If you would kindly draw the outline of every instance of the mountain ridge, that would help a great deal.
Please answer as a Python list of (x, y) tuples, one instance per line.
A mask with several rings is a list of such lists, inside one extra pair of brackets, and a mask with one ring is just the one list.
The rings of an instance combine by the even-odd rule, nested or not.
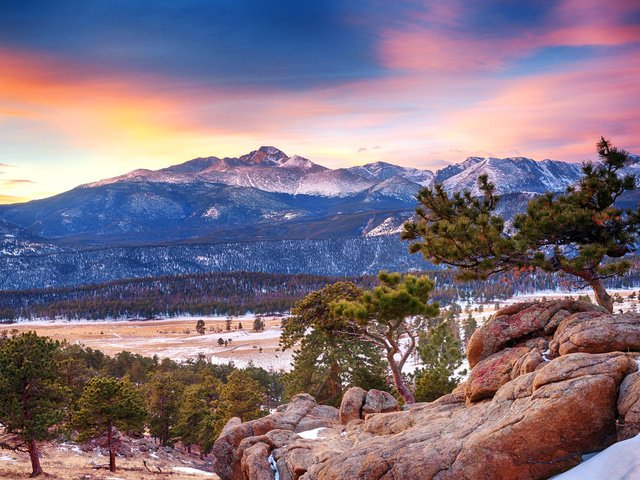
[[(4, 269), (0, 288), (35, 287), (40, 282), (55, 285), (184, 272), (246, 270), (269, 272), (311, 272), (332, 275), (358, 275), (384, 269), (404, 271), (429, 267), (422, 259), (408, 254), (406, 245), (397, 237), (404, 223), (415, 213), (416, 195), (423, 186), (441, 182), (449, 193), (474, 187), (479, 174), (487, 173), (501, 196), (498, 213), (508, 219), (524, 209), (530, 199), (547, 191), (562, 191), (580, 177), (580, 165), (548, 160), (538, 162), (522, 157), (504, 159), (472, 157), (434, 172), (379, 162), (349, 168), (329, 169), (298, 155), (289, 157), (276, 147), (262, 147), (238, 158), (201, 157), (158, 170), (138, 169), (123, 175), (81, 186), (49, 198), (18, 204), (0, 206), (0, 262)], [(640, 173), (640, 157), (633, 156), (625, 171)], [(639, 200), (636, 191), (620, 200), (634, 206)]]

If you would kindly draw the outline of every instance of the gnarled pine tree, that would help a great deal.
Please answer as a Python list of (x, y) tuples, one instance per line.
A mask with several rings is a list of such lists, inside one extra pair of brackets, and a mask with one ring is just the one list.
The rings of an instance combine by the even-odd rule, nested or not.
[(409, 404), (415, 402), (414, 394), (406, 384), (402, 371), (405, 364), (415, 350), (418, 336), (424, 331), (427, 318), (436, 316), (439, 312), (438, 304), (429, 302), (429, 295), (434, 286), (433, 280), (425, 276), (403, 275), (396, 273), (381, 272), (378, 277), (380, 285), (352, 300), (342, 300), (331, 305), (336, 319), (351, 321), (354, 325), (354, 332), (361, 338), (374, 344), (383, 350), (389, 365), (398, 394)]
[(629, 158), (628, 153), (611, 145), (603, 137), (597, 145), (598, 154), (602, 161), (597, 164), (585, 163), (583, 169), (584, 175), (575, 187), (571, 187), (563, 194), (549, 193), (531, 200), (525, 213), (516, 216), (512, 228), (507, 228), (505, 219), (495, 213), (499, 198), (495, 193), (495, 187), (485, 174), (479, 177), (479, 186), (484, 196), (475, 198), (467, 191), (449, 196), (440, 185), (420, 191), (418, 198), (417, 219), (405, 223), (402, 238), (413, 241), (409, 248), (412, 253), (421, 252), (428, 261), (460, 268), (460, 279), (483, 279), (492, 274), (512, 270), (533, 270), (537, 268), (549, 272), (562, 272), (575, 276), (593, 289), (597, 302), (609, 310), (613, 311), (613, 301), (603, 285), (603, 279), (625, 272), (630, 266), (629, 262), (618, 259), (635, 250), (640, 230), (640, 206), (634, 210), (618, 208), (614, 204), (624, 193), (635, 189), (635, 179), (632, 175), (623, 176), (619, 173)]
[(286, 397), (290, 397), (302, 391), (311, 393), (319, 403), (338, 406), (346, 389), (352, 386), (358, 386), (368, 389), (386, 389), (386, 367), (380, 348), (360, 338), (353, 324), (337, 317), (331, 309), (331, 303), (343, 300), (355, 300), (364, 292), (351, 282), (338, 282), (326, 286), (321, 290), (311, 293), (297, 303), (292, 310), (293, 315), (284, 323), (280, 343), (283, 350), (297, 347), (294, 355), (293, 370), (284, 377)]

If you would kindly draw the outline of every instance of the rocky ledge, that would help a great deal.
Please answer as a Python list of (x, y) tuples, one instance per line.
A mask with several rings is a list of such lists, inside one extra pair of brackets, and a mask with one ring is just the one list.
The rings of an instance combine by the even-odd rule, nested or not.
[(600, 307), (581, 301), (563, 300), (551, 302), (519, 304), (500, 310), (475, 333), (469, 343), (467, 354), (471, 369), (468, 380), (453, 392), (433, 402), (411, 405), (401, 410), (393, 398), (383, 392), (353, 388), (345, 394), (340, 410), (318, 405), (310, 395), (298, 395), (272, 415), (245, 424), (234, 418), (227, 425), (214, 446), (214, 469), (223, 480), (314, 480), (347, 479), (377, 480), (456, 479), (545, 479), (576, 466), (584, 454), (601, 450), (616, 442), (637, 434), (640, 420), (640, 374), (637, 369), (640, 346), (640, 314), (610, 315)]

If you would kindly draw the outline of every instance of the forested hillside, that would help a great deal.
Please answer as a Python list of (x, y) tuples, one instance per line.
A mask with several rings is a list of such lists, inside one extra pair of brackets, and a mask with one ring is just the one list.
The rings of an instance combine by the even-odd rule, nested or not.
[[(80, 319), (131, 318), (148, 318), (186, 314), (201, 315), (239, 315), (247, 312), (262, 313), (288, 311), (294, 303), (309, 293), (339, 280), (351, 281), (366, 289), (376, 283), (375, 276), (345, 277), (334, 277), (311, 275), (235, 272), (231, 273), (205, 273), (123, 280), (78, 287), (0, 291), (0, 321), (9, 322), (19, 319), (48, 318)], [(436, 280), (436, 288), (431, 297), (444, 305), (455, 301), (495, 299), (506, 299), (518, 293), (532, 293), (536, 291), (575, 288), (575, 284), (564, 278), (542, 273), (495, 276), (483, 281), (458, 282), (452, 269), (427, 272)], [(632, 270), (607, 282), (611, 288), (632, 288), (640, 283), (640, 259), (634, 256)]]

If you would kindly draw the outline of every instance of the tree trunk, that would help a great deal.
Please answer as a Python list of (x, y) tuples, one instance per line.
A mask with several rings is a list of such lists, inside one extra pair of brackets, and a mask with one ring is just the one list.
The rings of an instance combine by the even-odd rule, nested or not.
[(415, 403), (415, 399), (414, 395), (404, 382), (401, 371), (392, 355), (391, 357), (387, 356), (392, 373), (394, 384), (398, 392), (407, 404), (411, 404)]
[(36, 443), (34, 439), (31, 439), (28, 443), (28, 450), (30, 457), (32, 468), (32, 472), (30, 476), (32, 478), (36, 477), (44, 473), (40, 464), (39, 455)]
[(109, 422), (107, 433), (108, 446), (109, 454), (109, 470), (112, 472), (116, 472), (115, 453), (113, 438), (113, 432), (111, 422)]
[(341, 393), (342, 387), (340, 380), (340, 370), (339, 366), (336, 362), (332, 362), (330, 369), (329, 388), (329, 394), (332, 399), (335, 399), (339, 397)]
[(606, 290), (601, 279), (599, 278), (592, 278), (589, 283), (594, 292), (597, 303), (605, 308), (610, 312), (613, 313), (613, 300)]

